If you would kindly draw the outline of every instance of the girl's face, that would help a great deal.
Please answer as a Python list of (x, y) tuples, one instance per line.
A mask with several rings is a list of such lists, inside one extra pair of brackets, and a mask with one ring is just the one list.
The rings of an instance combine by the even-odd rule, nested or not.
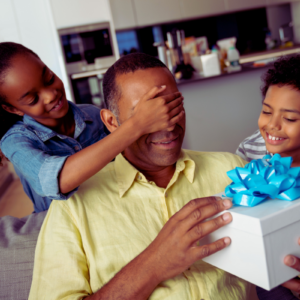
[(284, 156), (291, 156), (295, 159), (299, 160), (300, 152), (300, 91), (296, 90), (292, 85), (285, 86), (271, 85), (268, 90), (264, 100), (262, 110), (258, 122), (259, 129), (266, 143), (267, 150), (271, 153), (278, 153)]
[(49, 127), (54, 127), (61, 123), (61, 119), (68, 113), (68, 105), (63, 84), (61, 80), (37, 57), (31, 54), (18, 54), (12, 58), (11, 65), (5, 74), (4, 81), (0, 86), (0, 93), (6, 97), (6, 101), (8, 105), (2, 104), (2, 107), (9, 112), (22, 116), (25, 114), (30, 116), (40, 123)]

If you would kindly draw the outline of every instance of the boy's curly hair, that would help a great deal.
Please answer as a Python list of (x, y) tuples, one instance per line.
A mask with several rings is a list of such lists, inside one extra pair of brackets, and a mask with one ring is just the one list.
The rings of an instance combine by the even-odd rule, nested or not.
[(264, 98), (268, 90), (271, 85), (277, 85), (282, 86), (289, 85), (293, 87), (298, 90), (300, 90), (300, 55), (294, 55), (296, 56), (291, 56), (279, 58), (274, 64), (273, 68), (269, 69), (266, 73), (262, 78), (264, 83), (261, 89)]

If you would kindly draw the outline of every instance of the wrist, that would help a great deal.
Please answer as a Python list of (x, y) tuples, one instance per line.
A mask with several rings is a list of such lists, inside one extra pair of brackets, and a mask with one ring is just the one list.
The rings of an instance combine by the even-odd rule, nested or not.
[(162, 275), (161, 272), (161, 267), (158, 263), (158, 261), (155, 250), (151, 249), (151, 245), (146, 249), (139, 255), (139, 259), (143, 262), (143, 269), (146, 271), (148, 279), (149, 284), (151, 285), (153, 289), (164, 280)]
[(136, 140), (141, 137), (144, 133), (140, 124), (140, 122), (138, 122), (135, 116), (131, 116), (130, 118), (125, 121), (122, 125), (124, 125), (126, 126), (129, 133), (133, 135), (131, 136)]

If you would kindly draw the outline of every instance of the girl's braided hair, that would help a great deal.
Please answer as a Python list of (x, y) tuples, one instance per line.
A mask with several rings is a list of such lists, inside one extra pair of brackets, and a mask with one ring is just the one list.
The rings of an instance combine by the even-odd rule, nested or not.
[[(23, 117), (10, 113), (3, 109), (1, 104), (10, 105), (6, 102), (6, 98), (4, 94), (1, 94), (1, 85), (4, 83), (7, 72), (11, 66), (12, 59), (15, 55), (20, 54), (31, 54), (37, 57), (37, 54), (20, 44), (11, 42), (2, 42), (0, 45), (0, 140), (8, 130), (18, 121), (23, 119)], [(4, 157), (0, 148), (0, 166)]]

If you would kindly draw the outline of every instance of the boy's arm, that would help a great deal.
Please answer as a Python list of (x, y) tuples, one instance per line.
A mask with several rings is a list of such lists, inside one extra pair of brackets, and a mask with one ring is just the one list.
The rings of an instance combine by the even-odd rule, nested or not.
[(165, 86), (162, 87), (156, 87), (150, 90), (140, 101), (138, 109), (134, 115), (126, 121), (108, 136), (94, 144), (74, 154), (67, 158), (59, 176), (59, 182), (60, 192), (65, 194), (73, 190), (104, 167), (113, 159), (127, 147), (134, 142), (140, 137), (145, 134), (165, 129), (173, 126), (183, 117), (184, 113), (182, 102), (183, 101), (180, 92), (160, 97), (153, 99), (156, 95), (164, 90)]

